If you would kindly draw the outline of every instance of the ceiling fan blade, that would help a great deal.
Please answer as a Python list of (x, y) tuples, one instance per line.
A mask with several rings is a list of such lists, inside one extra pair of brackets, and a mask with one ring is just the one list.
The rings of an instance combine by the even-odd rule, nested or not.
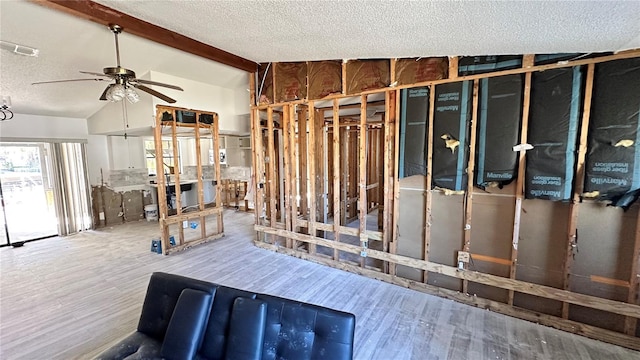
[(149, 94), (157, 97), (169, 103), (174, 103), (177, 101), (169, 97), (154, 90), (143, 85), (137, 84), (132, 84), (134, 87)]
[(35, 82), (31, 84), (34, 85), (43, 84), (56, 83), (67, 82), (86, 81), (109, 81), (111, 80), (101, 79), (69, 79), (67, 80), (59, 80), (53, 81)]
[(138, 79), (131, 79), (130, 82), (142, 84), (160, 86), (176, 90), (182, 91), (184, 90), (180, 87), (173, 85), (156, 82), (148, 80)]
[(110, 78), (111, 76), (101, 73), (93, 72), (83, 71), (79, 71), (80, 73), (87, 74), (91, 75), (104, 77), (108, 77)]
[(100, 97), (99, 100), (105, 101), (109, 100), (106, 97), (107, 92), (116, 84), (111, 84), (107, 86)]

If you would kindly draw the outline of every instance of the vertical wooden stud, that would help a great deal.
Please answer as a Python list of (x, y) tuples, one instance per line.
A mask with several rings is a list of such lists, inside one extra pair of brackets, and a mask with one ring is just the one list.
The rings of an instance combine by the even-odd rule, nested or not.
[[(428, 126), (427, 141), (427, 157), (425, 187), (425, 220), (424, 243), (424, 249), (423, 258), (425, 261), (429, 261), (429, 255), (432, 219), (432, 202), (433, 194), (431, 189), (432, 183), (432, 170), (434, 127), (435, 105), (435, 85), (431, 85), (429, 88), (429, 110), (427, 128)], [(427, 283), (428, 277), (428, 271), (423, 271), (423, 282)], [(465, 151), (464, 147), (460, 147), (457, 151)]]
[[(326, 133), (324, 130), (324, 110), (317, 110), (315, 116), (314, 128), (315, 136), (315, 142), (314, 144), (316, 148), (315, 152), (316, 160), (315, 164), (316, 168), (314, 181), (316, 182), (316, 220), (322, 223), (327, 223), (327, 201), (328, 201), (325, 190), (325, 150)], [(319, 233), (324, 238), (324, 230)]]
[[(401, 109), (400, 102), (399, 90), (396, 90), (395, 99), (395, 120), (393, 133), (394, 135), (394, 152), (393, 195), (393, 207), (391, 225), (392, 238), (390, 244), (390, 253), (396, 254), (397, 250), (398, 228), (399, 201), (399, 161), (400, 135), (399, 137), (400, 129), (399, 122)], [(389, 269), (389, 274), (395, 276), (396, 272), (396, 263), (391, 263)], [(390, 112), (392, 109), (388, 104), (385, 109)]]
[(308, 178), (308, 147), (307, 140), (308, 136), (307, 123), (307, 114), (309, 114), (307, 107), (302, 107), (298, 112), (298, 151), (300, 155), (298, 158), (299, 160), (299, 178), (300, 200), (300, 212), (303, 219), (308, 219)]
[(169, 235), (170, 237), (168, 226), (163, 225), (168, 215), (168, 210), (166, 188), (167, 184), (164, 174), (164, 166), (162, 160), (162, 112), (163, 112), (161, 108), (156, 108), (156, 125), (154, 129), (154, 140), (156, 159), (157, 188), (159, 208), (159, 222), (161, 233), (161, 246), (163, 254), (167, 254), (167, 250), (169, 247)]
[[(384, 253), (389, 251), (389, 245), (392, 231), (391, 230), (392, 225), (391, 218), (393, 199), (393, 190), (392, 186), (395, 175), (394, 171), (393, 154), (394, 141), (393, 132), (396, 121), (395, 115), (396, 111), (395, 107), (396, 103), (395, 99), (396, 91), (386, 91), (385, 96), (384, 133), (383, 156), (383, 184), (380, 185), (383, 187), (382, 229), (383, 249)], [(389, 273), (389, 263), (385, 262), (383, 268), (384, 273)]]
[[(515, 206), (511, 253), (510, 278), (515, 280), (516, 276), (519, 237), (520, 233), (520, 225), (522, 210), (522, 204), (525, 192), (524, 188), (526, 157), (526, 150), (522, 149), (519, 153), (518, 158), (518, 169), (515, 192)], [(522, 119), (521, 125), (520, 144), (527, 144), (527, 139), (529, 118), (530, 98), (531, 90), (532, 72), (526, 72), (525, 78), (523, 98)], [(534, 60), (534, 55), (524, 55), (523, 67), (528, 67), (533, 66)], [(513, 306), (514, 290), (509, 290), (508, 297), (508, 304)]]
[(458, 78), (458, 70), (459, 72), (458, 64), (458, 60), (459, 60), (458, 56), (451, 56), (450, 55), (449, 60), (448, 79), (454, 79)]
[[(333, 102), (333, 159), (333, 210), (334, 232), (334, 240), (339, 243), (340, 239), (341, 211), (340, 201), (341, 188), (340, 185), (340, 154), (340, 136), (339, 111), (339, 104), (338, 99), (334, 99)], [(334, 249), (333, 259), (339, 262), (339, 253), (338, 249)]]
[[(475, 160), (476, 138), (478, 103), (478, 94), (479, 80), (475, 79), (473, 83), (473, 103), (471, 129), (469, 156), (467, 171), (467, 188), (465, 196), (465, 219), (464, 240), (463, 251), (470, 252), (471, 236), (472, 206), (474, 183)], [(468, 281), (463, 279), (463, 293), (467, 293)]]
[[(181, 191), (180, 186), (180, 176), (179, 151), (178, 147), (176, 125), (176, 121), (174, 120), (171, 124), (172, 135), (173, 155), (174, 184), (176, 200), (176, 209), (177, 215), (181, 215), (182, 213)], [(184, 229), (182, 225), (183, 224), (179, 224), (179, 240), (178, 244), (183, 246), (184, 242)], [(177, 118), (175, 110), (173, 110), (173, 119)]]
[[(368, 245), (367, 228), (367, 217), (368, 213), (367, 198), (367, 166), (366, 155), (367, 143), (367, 95), (361, 95), (361, 108), (359, 134), (359, 212), (359, 232), (361, 245), (365, 251)], [(360, 263), (361, 267), (365, 267), (365, 257), (361, 256)]]
[(390, 59), (390, 86), (394, 86), (397, 84), (395, 84), (397, 80), (396, 77), (396, 68), (397, 58), (394, 58)]
[[(199, 211), (205, 210), (204, 203), (204, 194), (203, 173), (202, 168), (201, 145), (200, 132), (201, 128), (206, 129), (210, 127), (206, 125), (201, 126), (199, 119), (197, 115), (196, 120), (195, 136), (196, 156), (196, 170), (197, 176), (198, 198), (198, 207)], [(201, 215), (200, 220), (201, 239), (206, 238), (206, 230), (205, 217)]]
[(252, 139), (253, 143), (252, 144), (254, 163), (254, 180), (255, 188), (254, 207), (255, 217), (256, 215), (255, 223), (259, 225), (264, 225), (261, 220), (264, 215), (264, 155), (262, 130), (259, 111), (256, 109), (251, 111), (252, 117), (252, 130), (253, 134)]
[[(283, 220), (286, 230), (291, 231), (292, 227), (290, 205), (291, 200), (290, 196), (291, 190), (290, 167), (290, 134), (289, 130), (290, 116), (290, 105), (284, 105), (283, 110), (281, 126), (283, 137), (283, 153), (281, 157), (283, 159), (284, 175), (282, 181), (284, 184), (284, 210), (280, 213), (282, 214), (281, 219)], [(285, 242), (288, 249), (292, 247), (291, 239), (287, 238)]]
[[(296, 106), (289, 106), (289, 149), (291, 155), (290, 162), (290, 173), (289, 178), (291, 181), (291, 221), (292, 231), (297, 232), (297, 227), (296, 223), (298, 218), (298, 187), (299, 181), (297, 173), (297, 160), (299, 155), (298, 153), (296, 141)], [(297, 242), (294, 238), (292, 242), (291, 248), (297, 249)]]
[[(564, 263), (564, 268), (563, 289), (568, 290), (570, 285), (570, 274), (573, 261), (574, 249), (577, 244), (577, 227), (580, 197), (584, 189), (585, 171), (584, 167), (587, 149), (588, 131), (589, 127), (591, 103), (595, 65), (589, 63), (587, 69), (581, 126), (576, 173), (574, 193), (569, 208), (569, 216), (568, 233)], [(562, 309), (562, 317), (567, 320), (569, 313), (569, 304), (564, 301)]]
[(221, 185), (220, 187), (221, 174), (219, 156), (220, 148), (219, 125), (219, 115), (216, 113), (214, 113), (213, 131), (214, 153), (215, 159), (216, 159), (214, 167), (216, 183), (216, 206), (219, 210), (217, 217), (217, 231), (221, 235), (224, 231), (223, 214), (223, 210), (221, 198)]
[[(278, 191), (275, 170), (276, 164), (274, 142), (274, 128), (273, 109), (270, 105), (267, 110), (267, 139), (268, 157), (267, 168), (269, 180), (268, 179), (269, 193), (270, 227), (276, 228), (277, 216), (277, 203), (276, 199)], [(271, 235), (271, 243), (275, 245), (275, 236)]]
[[(309, 186), (309, 191), (310, 195), (309, 202), (309, 217), (308, 221), (309, 225), (309, 234), (314, 237), (317, 236), (316, 229), (316, 180), (315, 182), (316, 174), (316, 153), (315, 155), (316, 148), (315, 144), (316, 140), (316, 132), (315, 134), (316, 121), (321, 121), (321, 119), (316, 119), (316, 111), (314, 107), (314, 102), (310, 100), (308, 110), (308, 124), (309, 128), (308, 141), (308, 156), (309, 178), (310, 179)], [(316, 244), (308, 244), (308, 250), (310, 254), (315, 254), (316, 250)]]
[(347, 70), (346, 72), (347, 66), (347, 60), (343, 60), (342, 64), (342, 94), (345, 95), (347, 94)]

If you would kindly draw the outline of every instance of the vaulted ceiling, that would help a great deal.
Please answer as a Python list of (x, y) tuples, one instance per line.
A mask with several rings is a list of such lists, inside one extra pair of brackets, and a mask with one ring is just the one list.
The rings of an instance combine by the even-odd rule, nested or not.
[[(640, 1), (541, 1), (383, 1), (160, 1), (98, 1), (99, 3), (199, 41), (257, 62), (390, 57), (616, 51), (640, 47)], [(104, 86), (96, 81), (31, 87), (30, 82), (82, 77), (77, 70), (100, 71), (103, 67), (115, 65), (113, 36), (104, 26), (29, 2), (21, 1), (0, 1), (0, 39), (40, 49), (40, 56), (35, 58), (17, 56), (7, 51), (0, 51), (0, 95), (11, 95), (15, 112), (72, 117), (88, 117), (105, 104), (97, 100)], [(149, 71), (158, 71), (185, 78), (234, 89), (247, 87), (245, 72), (127, 34), (126, 29), (121, 38), (122, 65), (132, 69), (141, 75)]]

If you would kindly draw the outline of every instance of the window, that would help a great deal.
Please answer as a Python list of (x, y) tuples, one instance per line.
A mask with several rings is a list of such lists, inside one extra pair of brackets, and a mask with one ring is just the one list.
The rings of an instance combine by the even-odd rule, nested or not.
[[(175, 174), (174, 170), (176, 162), (174, 158), (173, 143), (171, 140), (162, 140), (162, 147), (164, 168), (163, 173)], [(146, 169), (147, 168), (149, 175), (156, 175), (157, 170), (155, 145), (154, 140), (144, 140)], [(180, 142), (178, 139), (178, 155), (177, 162), (178, 172), (181, 172), (180, 149)]]

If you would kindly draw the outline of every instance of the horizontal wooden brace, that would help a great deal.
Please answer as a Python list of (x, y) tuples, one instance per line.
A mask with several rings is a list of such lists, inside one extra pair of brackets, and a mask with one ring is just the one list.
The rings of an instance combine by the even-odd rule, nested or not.
[(374, 183), (374, 184), (367, 185), (366, 189), (368, 190), (373, 189), (378, 187), (379, 185), (378, 183)]
[[(636, 318), (640, 318), (640, 306), (632, 304), (600, 298), (551, 287), (474, 271), (463, 270), (450, 266), (388, 253), (367, 248), (367, 257), (389, 262), (456, 278), (505, 289), (561, 301)], [(313, 244), (334, 248), (342, 251), (360, 254), (361, 250), (359, 246), (336, 242), (309, 235), (296, 233), (284, 230), (270, 228), (265, 226), (256, 225), (254, 230)]]
[(591, 275), (590, 278), (591, 281), (605, 284), (617, 286), (624, 287), (628, 288), (630, 285), (629, 281), (622, 280), (604, 277), (595, 275)]
[(193, 219), (199, 218), (205, 216), (216, 214), (220, 214), (223, 210), (222, 208), (215, 207), (213, 208), (206, 209), (202, 211), (197, 211), (186, 213), (180, 215), (176, 215), (161, 219), (160, 220), (160, 224), (163, 226), (174, 224)]
[(640, 343), (636, 337), (561, 318), (524, 309), (502, 303), (473, 296), (459, 292), (395, 276), (349, 264), (341, 261), (339, 262), (327, 257), (314, 256), (307, 253), (257, 241), (253, 241), (255, 245), (262, 248), (322, 264), (340, 269), (425, 293), (441, 297), (469, 305), (489, 310), (558, 329), (632, 349), (640, 350)]
[[(340, 226), (339, 229), (340, 229), (339, 234), (345, 235), (359, 237), (360, 235), (358, 228), (353, 228), (344, 226)], [(327, 224), (318, 222), (314, 222), (317, 230), (327, 231), (330, 232), (334, 232), (334, 228), (333, 224)], [(371, 240), (382, 241), (382, 232), (376, 231), (371, 231), (366, 231), (366, 236)], [(301, 219), (296, 219), (296, 226), (305, 228), (309, 227), (309, 221)]]
[(471, 259), (486, 262), (494, 263), (508, 266), (512, 265), (511, 260), (507, 259), (498, 258), (484, 255), (471, 253)]
[(218, 239), (222, 238), (224, 235), (224, 233), (218, 233), (202, 239), (191, 241), (185, 242), (184, 244), (172, 247), (167, 249), (167, 250), (164, 255), (167, 255), (188, 249), (188, 248), (205, 243)]

